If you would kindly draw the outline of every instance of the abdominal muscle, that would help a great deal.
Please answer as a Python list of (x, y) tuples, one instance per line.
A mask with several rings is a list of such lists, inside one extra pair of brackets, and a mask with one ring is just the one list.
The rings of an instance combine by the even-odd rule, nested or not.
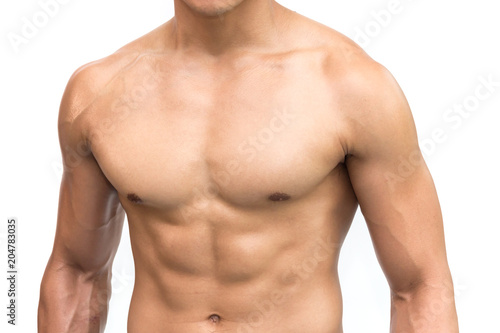
[(163, 224), (153, 218), (148, 224), (134, 223), (133, 217), (129, 217), (136, 270), (136, 280), (129, 313), (128, 333), (178, 332), (182, 333), (223, 332), (246, 333), (286, 333), (342, 333), (341, 323), (342, 309), (340, 288), (336, 268), (341, 242), (344, 236), (331, 228), (321, 230), (321, 226), (336, 225), (331, 221), (303, 221), (302, 225), (316, 225), (320, 228), (311, 234), (313, 228), (288, 225), (278, 219), (273, 221), (274, 225), (259, 232), (247, 230), (241, 234), (230, 230), (220, 232), (195, 224), (190, 226)]
[[(294, 333), (342, 333), (341, 318), (342, 311), (340, 291), (336, 280), (318, 276), (312, 276), (305, 280), (298, 280), (294, 286), (277, 285), (266, 279), (258, 279), (243, 286), (218, 286), (203, 293), (196, 291), (196, 283), (192, 283), (193, 291), (189, 293), (180, 292), (163, 295), (153, 282), (146, 283), (142, 277), (135, 287), (129, 312), (128, 333), (157, 332), (199, 333), (204, 332), (265, 333)], [(170, 306), (164, 297), (174, 298), (182, 303), (183, 309)], [(210, 284), (216, 286), (215, 282), (199, 282), (206, 288), (210, 288)], [(179, 278), (178, 284), (188, 283), (183, 281)]]
[(230, 333), (342, 333), (342, 302), (337, 270), (340, 249), (357, 207), (357, 203), (342, 172), (337, 176), (333, 175), (308, 195), (290, 200), (270, 203), (258, 202), (252, 207), (237, 206), (217, 196), (198, 206), (190, 216), (182, 216), (177, 209), (161, 209), (152, 205), (135, 205), (121, 198), (122, 204), (127, 212), (136, 274), (128, 321), (128, 333), (156, 332), (189, 333), (219, 332)]

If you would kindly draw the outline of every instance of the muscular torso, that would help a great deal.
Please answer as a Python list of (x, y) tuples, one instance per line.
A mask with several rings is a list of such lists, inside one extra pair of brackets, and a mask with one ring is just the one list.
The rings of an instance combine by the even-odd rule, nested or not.
[(340, 247), (352, 220), (357, 204), (344, 163), (346, 153), (341, 141), (347, 112), (335, 90), (335, 84), (325, 70), (329, 55), (324, 49), (309, 47), (281, 53), (241, 53), (214, 60), (177, 54), (173, 51), (137, 52), (110, 79), (78, 119), (95, 159), (103, 173), (119, 194), (120, 201), (127, 214), (136, 271), (136, 280), (129, 315), (128, 329), (130, 333), (151, 332), (172, 332), (337, 333), (341, 332), (341, 297), (337, 272), (337, 264)]

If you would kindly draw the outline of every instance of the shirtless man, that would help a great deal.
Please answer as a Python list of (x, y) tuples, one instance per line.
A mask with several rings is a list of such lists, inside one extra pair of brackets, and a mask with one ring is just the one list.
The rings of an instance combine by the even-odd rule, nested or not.
[(55, 244), (41, 284), (38, 328), (41, 333), (104, 332), (113, 259), (120, 239), (125, 212), (128, 218), (136, 275), (128, 322), (128, 333), (192, 333), (213, 332), (258, 333), (342, 333), (342, 305), (337, 266), (341, 246), (359, 203), (368, 225), (377, 254), (391, 289), (391, 332), (458, 333), (452, 282), (446, 258), (441, 213), (433, 182), (419, 150), (414, 123), (403, 93), (386, 69), (368, 57), (357, 45), (337, 32), (294, 13), (271, 0), (174, 0), (176, 14), (171, 20), (108, 57), (80, 68), (71, 78), (62, 101), (59, 120), (59, 134), (64, 163)]

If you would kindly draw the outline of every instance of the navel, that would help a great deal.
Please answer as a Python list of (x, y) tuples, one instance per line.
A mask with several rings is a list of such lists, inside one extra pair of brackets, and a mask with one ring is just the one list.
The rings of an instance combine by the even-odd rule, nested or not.
[(269, 200), (274, 201), (283, 201), (288, 200), (291, 198), (290, 195), (287, 194), (282, 192), (276, 192), (272, 194), (268, 197)]
[(221, 319), (219, 315), (215, 314), (211, 314), (208, 318), (209, 321), (215, 324), (219, 323)]
[(138, 204), (138, 203), (142, 203), (143, 202), (141, 198), (137, 195), (134, 193), (130, 193), (127, 195), (127, 199), (132, 202)]

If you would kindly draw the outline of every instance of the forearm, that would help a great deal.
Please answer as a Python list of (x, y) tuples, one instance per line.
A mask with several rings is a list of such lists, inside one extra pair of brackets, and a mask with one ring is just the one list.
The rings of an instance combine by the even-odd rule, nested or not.
[(397, 292), (393, 291), (391, 296), (391, 333), (458, 333), (458, 322), (455, 307), (453, 285), (450, 278), (435, 283), (429, 282), (424, 282), (420, 283), (409, 291), (401, 292)]
[(107, 315), (108, 303), (111, 292), (110, 281), (111, 274), (107, 271), (98, 275), (83, 272), (70, 266), (58, 267), (49, 263), (43, 278), (41, 286), (38, 314), (38, 333), (100, 333), (104, 331)]

